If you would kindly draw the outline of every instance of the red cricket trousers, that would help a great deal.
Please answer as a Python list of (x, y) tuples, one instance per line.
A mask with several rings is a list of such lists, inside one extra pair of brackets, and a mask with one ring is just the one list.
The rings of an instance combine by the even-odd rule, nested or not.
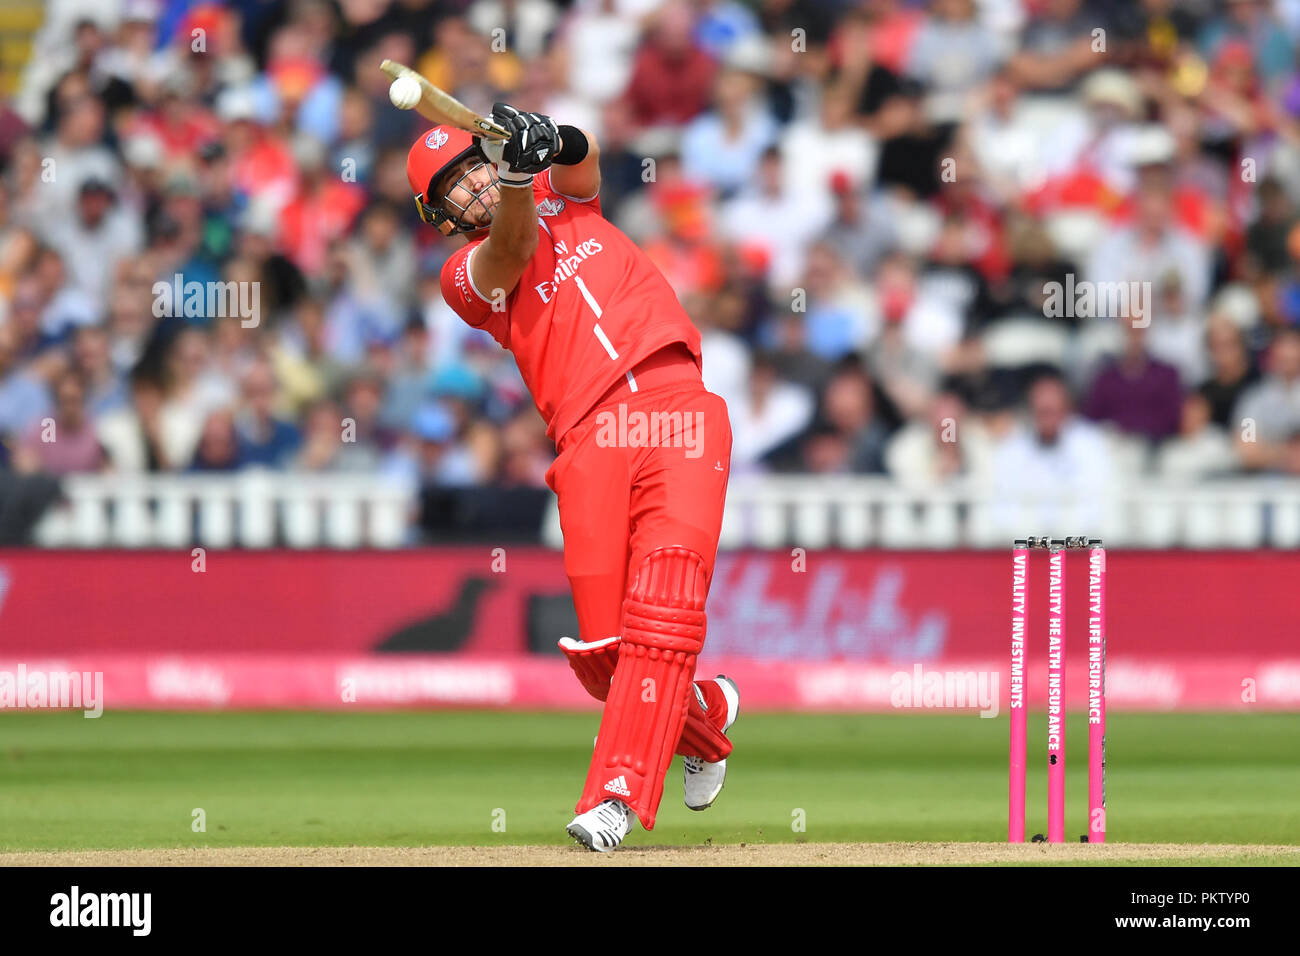
[[(725, 401), (704, 389), (697, 367), (684, 349), (659, 352), (633, 371), (638, 388), (623, 384), (615, 388), (577, 425), (564, 435), (546, 481), (556, 493), (564, 539), (564, 565), (570, 581), (583, 642), (622, 634), (622, 608), (631, 577), (649, 552), (672, 545), (691, 549), (701, 556), (712, 579), (730, 464), (732, 438)], [(711, 717), (725, 713), (720, 690), (713, 681), (701, 683)]]

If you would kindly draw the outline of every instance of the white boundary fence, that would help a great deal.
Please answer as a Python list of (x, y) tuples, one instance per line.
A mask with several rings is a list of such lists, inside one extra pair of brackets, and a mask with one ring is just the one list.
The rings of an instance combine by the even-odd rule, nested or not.
[[(737, 476), (730, 482), (720, 547), (894, 549), (1009, 548), (1013, 538), (1030, 534), (1054, 536), (1081, 535), (1102, 537), (1108, 547), (1232, 549), (1300, 548), (1300, 481), (1278, 482), (1245, 480), (1187, 485), (1140, 481), (1100, 499), (1081, 500), (1062, 495), (1006, 502), (984, 490), (964, 485), (925, 490), (906, 490), (885, 477)], [(546, 526), (545, 541), (555, 547), (561, 542), (558, 517)], [(1059, 516), (1045, 522), (1043, 513)]]
[[(1300, 548), (1300, 480), (1241, 480), (1182, 485), (1142, 480), (1099, 499), (1075, 500), (1064, 497), (1002, 501), (983, 490), (965, 486), (909, 491), (882, 477), (736, 476), (730, 484), (721, 544), (723, 548), (999, 548), (1026, 534), (1102, 536), (1108, 547), (1172, 548)], [(410, 542), (415, 503), (414, 491), (371, 476), (246, 472), (231, 476), (72, 476), (62, 482), (67, 501), (52, 507), (36, 526), (35, 539), (43, 547), (182, 547), (192, 544), (214, 547), (397, 548)], [(542, 536), (547, 545), (560, 546), (559, 518), (552, 507)]]
[(1101, 536), (1108, 546), (1156, 548), (1300, 548), (1300, 482), (1239, 481), (1185, 485), (1141, 480), (1102, 497), (1082, 499), (1063, 494), (1006, 501), (983, 489), (961, 486), (927, 490), (905, 490), (886, 478), (817, 478), (765, 476), (756, 480), (740, 478), (730, 484), (722, 546), (949, 549), (958, 547), (1007, 548), (1013, 538), (1029, 534)]
[(61, 482), (67, 502), (53, 505), (36, 526), (34, 537), (39, 546), (72, 548), (189, 546), (265, 548), (284, 545), (297, 548), (397, 548), (408, 542), (414, 499), (412, 491), (371, 476), (303, 474), (251, 471), (232, 475), (69, 476)]

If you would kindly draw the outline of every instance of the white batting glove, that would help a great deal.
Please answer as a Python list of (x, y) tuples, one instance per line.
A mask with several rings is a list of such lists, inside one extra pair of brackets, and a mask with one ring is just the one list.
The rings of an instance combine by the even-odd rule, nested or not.
[(531, 185), (534, 176), (529, 173), (524, 173), (513, 170), (503, 156), (505, 141), (495, 141), (483, 137), (481, 144), (481, 148), (484, 154), (496, 167), (498, 178), (502, 184), (516, 186), (524, 186)]

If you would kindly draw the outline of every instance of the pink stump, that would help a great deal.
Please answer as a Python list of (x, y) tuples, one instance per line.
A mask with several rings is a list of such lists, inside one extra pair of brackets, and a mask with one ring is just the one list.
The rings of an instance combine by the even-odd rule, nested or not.
[(1049, 563), (1048, 692), (1048, 842), (1061, 843), (1065, 838), (1065, 715), (1064, 709), (1065, 651), (1065, 552), (1063, 542), (1052, 541)]
[(1027, 712), (1025, 694), (1025, 661), (1027, 625), (1027, 586), (1029, 551), (1024, 542), (1017, 541), (1013, 553), (1011, 617), (1011, 649), (1009, 679), (1009, 708), (1010, 724), (1008, 842), (1021, 843), (1025, 841), (1026, 752), (1027, 748)]
[(1104, 843), (1106, 832), (1105, 785), (1105, 724), (1106, 720), (1105, 679), (1106, 637), (1105, 629), (1106, 553), (1103, 547), (1094, 542), (1089, 553), (1089, 670), (1088, 693), (1089, 740), (1088, 801), (1088, 843)]

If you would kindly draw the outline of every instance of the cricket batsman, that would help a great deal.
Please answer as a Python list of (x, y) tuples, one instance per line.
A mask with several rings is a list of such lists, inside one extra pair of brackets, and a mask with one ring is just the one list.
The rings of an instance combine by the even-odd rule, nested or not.
[(637, 819), (652, 830), (673, 753), (684, 755), (686, 806), (698, 811), (710, 807), (723, 787), (731, 743), (725, 735), (739, 713), (739, 691), (726, 676), (694, 682), (695, 666), (706, 635), (705, 603), (714, 566), (731, 456), (731, 435), (725, 402), (701, 384), (700, 337), (666, 280), (640, 248), (601, 215), (598, 146), (589, 133), (498, 102), (492, 119), (511, 132), (508, 141), (484, 139), (449, 125), (437, 126), (414, 142), (406, 170), (422, 221), (466, 241), (444, 264), (440, 281), (444, 298), (468, 325), (486, 330), (512, 353), (558, 452), (546, 480), (558, 497), (565, 558), (581, 635), (558, 642), (588, 693), (605, 703), (591, 764), (568, 833), (592, 851), (617, 849)]

